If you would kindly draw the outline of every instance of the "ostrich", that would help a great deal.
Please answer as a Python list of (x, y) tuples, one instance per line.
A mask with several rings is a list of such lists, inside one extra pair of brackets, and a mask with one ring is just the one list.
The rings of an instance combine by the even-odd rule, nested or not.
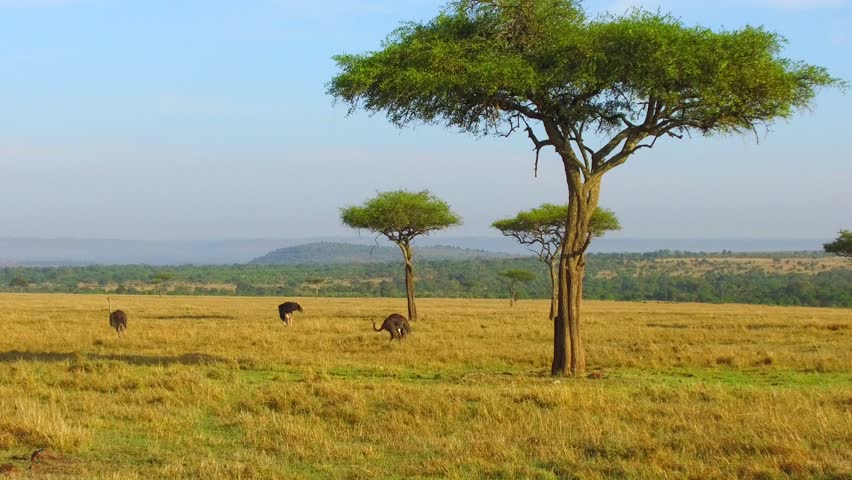
[(112, 311), (111, 306), (111, 301), (108, 296), (108, 302), (109, 322), (111, 327), (115, 329), (119, 338), (120, 338), (123, 332), (127, 327), (127, 316), (125, 312), (121, 310)]
[(380, 328), (377, 328), (374, 320), (373, 323), (373, 327), (374, 331), (379, 332), (383, 330), (390, 332), (390, 341), (396, 339), (400, 341), (408, 335), (411, 330), (408, 320), (403, 316), (397, 313), (394, 313), (387, 317), (382, 324)]
[(298, 303), (294, 302), (284, 302), (278, 306), (279, 314), (280, 318), (285, 324), (289, 326), (293, 318), (293, 313), (297, 311), (299, 312), (303, 312), (302, 307)]
[(28, 469), (33, 470), (37, 460), (49, 447), (45, 447), (34, 450), (30, 456), (30, 465)]

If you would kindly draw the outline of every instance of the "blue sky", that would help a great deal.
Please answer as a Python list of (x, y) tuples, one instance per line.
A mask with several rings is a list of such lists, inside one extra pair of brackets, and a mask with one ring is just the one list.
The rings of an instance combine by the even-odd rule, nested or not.
[[(563, 201), (566, 187), (556, 158), (544, 154), (538, 179), (533, 177), (530, 144), (522, 134), (510, 139), (475, 139), (439, 127), (421, 126), (399, 131), (379, 116), (352, 115), (325, 94), (325, 85), (335, 72), (332, 54), (373, 50), (400, 21), (431, 18), (444, 2), (429, 0), (387, 0), (306, 2), (285, 0), (0, 0), (0, 190), (5, 198), (0, 213), (0, 236), (99, 237), (130, 239), (182, 239), (321, 236), (351, 233), (338, 222), (340, 206), (361, 202), (379, 190), (428, 188), (451, 203), (466, 223), (446, 235), (493, 235), (491, 221), (543, 203)], [(777, 125), (757, 143), (753, 136), (662, 141), (604, 178), (601, 205), (616, 210), (624, 227), (619, 237), (740, 237), (833, 238), (840, 228), (852, 228), (852, 125), (852, 92), (823, 91), (812, 109)], [(785, 56), (828, 67), (832, 74), (852, 81), (852, 0), (720, 0), (715, 2), (590, 0), (584, 3), (591, 14), (638, 6), (670, 12), (687, 23), (732, 29), (748, 24), (765, 26), (789, 38)]]

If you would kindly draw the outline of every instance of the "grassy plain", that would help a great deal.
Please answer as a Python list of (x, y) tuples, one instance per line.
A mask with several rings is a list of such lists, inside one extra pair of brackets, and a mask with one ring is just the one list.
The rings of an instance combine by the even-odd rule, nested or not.
[[(289, 328), (279, 322), (274, 298), (113, 296), (113, 306), (129, 313), (129, 329), (120, 341), (109, 327), (104, 296), (0, 294), (0, 460), (17, 478), (189, 479), (360, 478), (754, 478), (852, 479), (852, 310), (691, 304), (585, 302), (584, 326), (592, 379), (554, 379), (549, 376), (552, 330), (546, 301), (522, 301), (510, 310), (506, 301), (423, 299), (418, 304), (423, 316), (402, 344), (371, 330), (370, 321), (404, 309), (404, 299), (297, 299), (306, 309)], [(50, 445), (31, 471), (27, 469), (29, 453)]]

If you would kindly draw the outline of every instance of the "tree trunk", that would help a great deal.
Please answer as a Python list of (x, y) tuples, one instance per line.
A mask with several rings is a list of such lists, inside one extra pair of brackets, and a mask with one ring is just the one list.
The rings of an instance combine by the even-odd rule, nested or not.
[(556, 256), (550, 259), (549, 264), (551, 284), (551, 302), (549, 318), (551, 320), (555, 319), (558, 314), (559, 281), (558, 276), (560, 260), (560, 256)]
[(411, 321), (417, 321), (417, 312), (415, 303), (414, 280), (414, 276), (413, 253), (409, 243), (401, 243), (400, 245), (405, 261), (405, 280), (408, 309), (408, 319)]
[(514, 306), (514, 305), (516, 301), (517, 290), (515, 282), (511, 282), (510, 285), (510, 307)]
[(565, 300), (567, 296), (564, 292), (563, 286), (567, 284), (566, 278), (565, 258), (561, 254), (559, 258), (558, 283), (558, 305), (557, 314), (553, 321), (554, 325), (554, 351), (551, 374), (554, 376), (565, 375), (568, 369), (567, 333), (566, 322), (567, 314), (563, 312), (563, 308), (566, 304)]
[(583, 376), (585, 372), (585, 355), (580, 326), (580, 316), (583, 290), (582, 286), (585, 267), (585, 251), (590, 241), (589, 222), (598, 202), (600, 181), (599, 177), (582, 181), (579, 171), (565, 167), (569, 190), (568, 215), (565, 236), (561, 250), (559, 274), (558, 315), (554, 322), (554, 357), (552, 367), (552, 375), (569, 375), (575, 377)]
[(571, 255), (566, 258), (565, 273), (564, 279), (565, 283), (564, 292), (567, 296), (565, 303), (568, 333), (569, 337), (569, 351), (570, 355), (569, 370), (570, 375), (576, 377), (585, 375), (585, 353), (580, 330), (580, 319), (582, 296), (582, 286), (584, 270), (584, 256), (581, 252), (579, 255)]

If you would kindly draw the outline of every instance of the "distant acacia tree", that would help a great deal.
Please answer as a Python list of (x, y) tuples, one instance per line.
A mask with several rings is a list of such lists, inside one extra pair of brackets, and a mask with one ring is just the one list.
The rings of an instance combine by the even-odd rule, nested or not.
[(811, 105), (819, 87), (843, 84), (823, 68), (781, 57), (784, 38), (763, 28), (747, 26), (741, 29), (715, 32), (705, 27), (688, 26), (673, 16), (636, 9), (622, 16), (587, 18), (579, 0), (451, 0), (439, 15), (426, 23), (410, 22), (402, 25), (382, 43), (381, 49), (362, 54), (344, 54), (333, 57), (342, 71), (331, 80), (327, 92), (356, 109), (385, 113), (392, 123), (403, 126), (419, 122), (434, 123), (478, 135), (504, 135), (525, 131), (537, 154), (546, 147), (555, 150), (565, 176), (569, 209), (560, 260), (559, 283), (559, 310), (554, 326), (552, 375), (582, 376), (585, 369), (585, 351), (580, 329), (582, 286), (591, 219), (598, 205), (603, 175), (626, 162), (636, 152), (654, 147), (660, 138), (749, 132)]
[[(569, 210), (567, 205), (557, 205), (546, 203), (536, 208), (518, 213), (515, 217), (496, 221), (491, 226), (501, 231), (502, 235), (515, 238), (518, 242), (529, 247), (544, 262), (549, 266), (551, 283), (551, 305), (549, 318), (554, 320), (558, 311), (558, 292), (559, 252), (565, 236), (566, 220)], [(621, 226), (615, 214), (610, 210), (597, 208), (592, 217), (589, 228), (591, 233), (588, 242), (593, 237), (600, 237), (608, 231), (620, 230)]]
[(151, 282), (158, 287), (159, 294), (163, 295), (167, 288), (167, 284), (173, 277), (172, 273), (163, 271), (164, 272), (158, 272), (151, 277)]
[(535, 279), (535, 274), (526, 270), (513, 269), (498, 273), (509, 281), (509, 294), (510, 306), (513, 306), (517, 300), (518, 288), (518, 283), (525, 283)]
[(823, 245), (825, 252), (845, 257), (852, 257), (852, 231), (846, 230), (841, 230), (838, 237), (834, 241)]
[(319, 297), (319, 290), (327, 284), (328, 280), (325, 278), (316, 277), (314, 278), (309, 278), (305, 280), (308, 285), (315, 290), (315, 296)]
[(414, 238), (461, 223), (461, 218), (451, 211), (449, 205), (427, 191), (413, 192), (399, 190), (381, 193), (359, 206), (351, 206), (341, 209), (341, 218), (344, 224), (357, 229), (365, 229), (378, 233), (398, 245), (402, 252), (405, 265), (405, 279), (408, 307), (408, 318), (413, 321), (417, 319), (417, 312), (415, 302), (413, 250), (411, 243)]

